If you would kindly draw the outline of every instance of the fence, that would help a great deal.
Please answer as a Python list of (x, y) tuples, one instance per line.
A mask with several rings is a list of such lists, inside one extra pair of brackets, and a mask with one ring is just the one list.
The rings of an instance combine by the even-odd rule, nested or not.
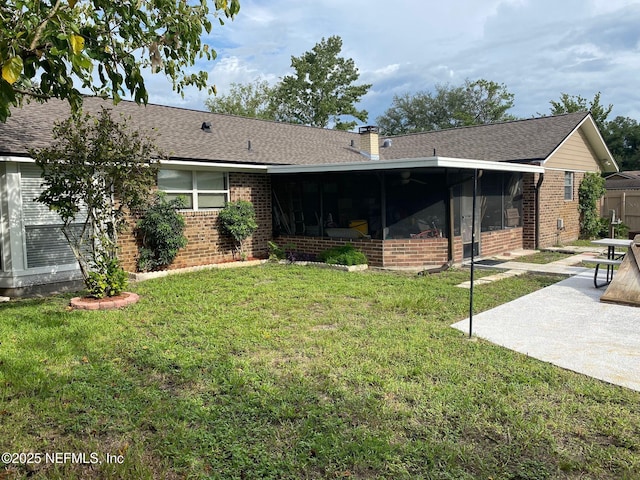
[(620, 218), (629, 228), (630, 232), (640, 232), (640, 191), (617, 190), (607, 191), (603, 203), (602, 216), (610, 218), (611, 216), (610, 210), (615, 210), (616, 218)]

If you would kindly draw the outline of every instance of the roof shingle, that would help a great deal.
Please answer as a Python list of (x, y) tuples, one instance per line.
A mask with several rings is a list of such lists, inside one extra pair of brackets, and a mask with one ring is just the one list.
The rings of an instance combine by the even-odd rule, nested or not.
[[(359, 153), (359, 135), (355, 133), (268, 121), (158, 105), (140, 106), (133, 102), (123, 101), (114, 107), (111, 101), (89, 96), (84, 101), (84, 111), (96, 114), (102, 106), (112, 109), (114, 113), (131, 117), (131, 125), (151, 135), (162, 150), (174, 159), (251, 164), (279, 164), (306, 165), (368, 161), (367, 157)], [(433, 156), (435, 150), (437, 156), (484, 160), (526, 162), (546, 159), (584, 119), (589, 113), (581, 112), (570, 114), (487, 125), (395, 136), (390, 147), (380, 147), (380, 160), (428, 157)], [(54, 121), (69, 117), (69, 107), (65, 101), (51, 100), (43, 104), (33, 102), (13, 111), (5, 124), (0, 123), (0, 155), (28, 155), (28, 150), (46, 147), (52, 140), (51, 132)], [(204, 132), (201, 128), (203, 122), (211, 122), (211, 133)]]

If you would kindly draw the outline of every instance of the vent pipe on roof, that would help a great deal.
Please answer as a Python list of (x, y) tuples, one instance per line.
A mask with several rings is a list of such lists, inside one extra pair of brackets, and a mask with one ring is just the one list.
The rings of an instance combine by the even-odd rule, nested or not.
[(251, 141), (252, 140), (248, 140), (248, 144), (247, 147), (250, 152), (252, 148)]
[(212, 131), (211, 126), (211, 122), (203, 122), (200, 129), (207, 133), (211, 133)]

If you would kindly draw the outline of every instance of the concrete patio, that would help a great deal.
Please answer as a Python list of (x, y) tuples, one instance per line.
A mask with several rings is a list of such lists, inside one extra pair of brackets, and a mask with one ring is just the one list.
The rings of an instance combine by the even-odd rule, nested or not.
[[(583, 269), (579, 273), (558, 283), (490, 310), (473, 315), (473, 335), (540, 360), (617, 385), (640, 391), (640, 308), (600, 302), (600, 297), (606, 290), (593, 288), (593, 269)], [(469, 318), (452, 325), (467, 334), (469, 330)]]

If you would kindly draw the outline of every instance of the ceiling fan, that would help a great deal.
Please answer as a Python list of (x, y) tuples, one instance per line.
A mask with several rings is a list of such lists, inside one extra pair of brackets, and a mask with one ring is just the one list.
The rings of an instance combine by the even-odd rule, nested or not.
[(404, 171), (400, 172), (400, 185), (406, 185), (412, 182), (424, 185), (427, 185), (427, 182), (422, 181), (411, 177), (411, 172), (409, 171)]

